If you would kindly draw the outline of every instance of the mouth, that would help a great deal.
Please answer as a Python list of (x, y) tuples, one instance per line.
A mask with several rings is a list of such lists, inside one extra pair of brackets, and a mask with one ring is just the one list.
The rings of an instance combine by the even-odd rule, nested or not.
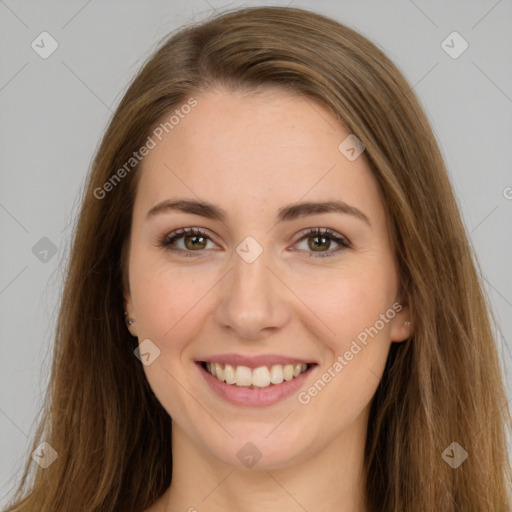
[(198, 361), (198, 364), (207, 372), (218, 381), (232, 386), (249, 389), (264, 389), (279, 386), (287, 382), (297, 379), (310, 370), (317, 363), (307, 363), (297, 362), (286, 364), (276, 364), (269, 366), (265, 365), (253, 368), (242, 365), (235, 365), (224, 363), (205, 361)]

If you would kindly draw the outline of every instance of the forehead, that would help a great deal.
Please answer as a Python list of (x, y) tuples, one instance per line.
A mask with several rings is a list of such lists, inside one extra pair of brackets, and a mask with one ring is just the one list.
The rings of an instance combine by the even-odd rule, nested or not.
[(301, 200), (340, 199), (364, 208), (365, 202), (378, 200), (377, 186), (363, 155), (352, 162), (340, 153), (338, 146), (351, 133), (329, 110), (317, 102), (297, 94), (274, 88), (248, 93), (230, 92), (218, 89), (194, 95), (197, 105), (186, 114), (182, 114), (178, 122), (156, 145), (144, 159), (138, 194), (148, 207), (171, 196), (200, 197), (223, 203), (226, 209), (276, 203), (288, 203)]

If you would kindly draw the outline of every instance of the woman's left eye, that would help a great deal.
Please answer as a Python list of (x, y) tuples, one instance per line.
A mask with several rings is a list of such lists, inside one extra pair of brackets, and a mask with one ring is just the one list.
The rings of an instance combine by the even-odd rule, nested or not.
[[(306, 242), (307, 248), (311, 249), (312, 254), (309, 257), (328, 257), (341, 250), (352, 247), (350, 243), (344, 236), (335, 233), (329, 229), (314, 228), (306, 231), (295, 245)], [(200, 252), (207, 247), (208, 242), (214, 243), (207, 233), (198, 228), (181, 228), (167, 235), (161, 240), (159, 245), (173, 252), (179, 252), (187, 256), (192, 256), (191, 252)], [(333, 242), (339, 246), (333, 250), (329, 250)]]
[[(310, 257), (330, 257), (340, 251), (351, 247), (351, 243), (344, 236), (336, 234), (336, 233), (329, 229), (314, 228), (307, 231), (299, 241), (300, 243), (305, 242), (308, 248), (317, 254), (311, 254)], [(330, 249), (333, 241), (339, 246), (333, 250), (321, 250), (324, 248)]]

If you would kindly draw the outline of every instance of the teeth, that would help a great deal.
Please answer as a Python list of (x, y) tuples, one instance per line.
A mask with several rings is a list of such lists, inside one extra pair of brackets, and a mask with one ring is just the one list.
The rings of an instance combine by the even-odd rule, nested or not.
[(264, 388), (268, 387), (272, 384), (277, 385), (285, 381), (289, 381), (298, 376), (307, 370), (308, 366), (302, 363), (282, 365), (273, 365), (270, 369), (265, 366), (252, 369), (242, 365), (234, 367), (229, 364), (223, 365), (219, 363), (206, 363), (206, 367), (209, 373), (219, 380), (231, 385), (235, 385), (243, 387)]
[(235, 384), (236, 382), (235, 372), (234, 368), (230, 365), (226, 363), (224, 370), (224, 379), (227, 384)]
[(239, 386), (248, 386), (252, 385), (252, 373), (250, 368), (243, 366), (237, 366), (235, 373), (235, 383)]
[(294, 369), (294, 365), (288, 364), (283, 367), (283, 376), (284, 380), (288, 381), (292, 380), (293, 376)]
[(272, 384), (279, 384), (283, 382), (283, 367), (280, 365), (275, 365), (271, 367), (270, 376), (270, 380)]
[(212, 363), (213, 369), (213, 371), (211, 371), (212, 375), (217, 377), (219, 380), (224, 381), (225, 379), (225, 373), (220, 364), (218, 363)]
[[(265, 367), (258, 367), (252, 371), (252, 382), (251, 382), (253, 386), (261, 388), (265, 388), (269, 386), (271, 382), (270, 375), (268, 368), (264, 366)], [(237, 382), (238, 384), (238, 379)]]

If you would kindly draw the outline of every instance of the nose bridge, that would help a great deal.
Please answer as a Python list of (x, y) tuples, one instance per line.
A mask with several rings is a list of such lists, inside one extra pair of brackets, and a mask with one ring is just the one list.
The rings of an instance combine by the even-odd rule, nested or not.
[(237, 300), (240, 307), (248, 307), (247, 302), (260, 309), (266, 309), (270, 307), (269, 301), (272, 301), (274, 292), (271, 280), (272, 275), (266, 267), (272, 263), (269, 260), (269, 251), (263, 249), (263, 247), (250, 236), (236, 247), (236, 253), (233, 258), (233, 264), (234, 266), (231, 278), (231, 287), (230, 294), (232, 298)]
[(233, 259), (234, 266), (232, 276), (233, 283), (232, 284), (238, 294), (247, 295), (251, 295), (255, 298), (259, 295), (267, 295), (269, 291), (268, 289), (271, 284), (269, 281), (269, 271), (267, 267), (270, 263), (267, 251), (256, 254), (252, 249), (245, 254), (240, 254), (243, 246), (239, 246)]
[(282, 291), (278, 281), (268, 267), (273, 267), (271, 251), (267, 250), (252, 237), (247, 237), (234, 249), (232, 270), (226, 278), (222, 299), (219, 306), (217, 319), (222, 325), (230, 327), (237, 331), (239, 336), (249, 338), (254, 337), (265, 328), (282, 326), (287, 319), (285, 298), (281, 296)]

